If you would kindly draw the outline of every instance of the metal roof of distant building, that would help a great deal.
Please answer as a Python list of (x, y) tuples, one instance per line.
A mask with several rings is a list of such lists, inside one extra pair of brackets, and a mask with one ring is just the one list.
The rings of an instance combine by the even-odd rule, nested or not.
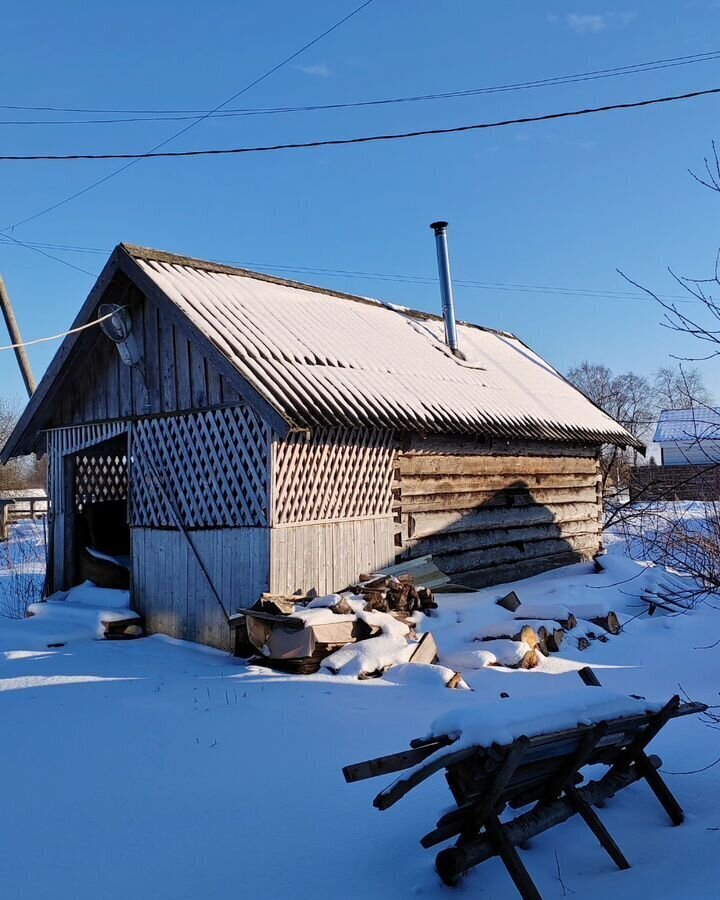
[(683, 443), (694, 442), (700, 440), (720, 440), (720, 408), (699, 407), (698, 408), (663, 410), (660, 414), (654, 437), (654, 441), (658, 443), (666, 442)]

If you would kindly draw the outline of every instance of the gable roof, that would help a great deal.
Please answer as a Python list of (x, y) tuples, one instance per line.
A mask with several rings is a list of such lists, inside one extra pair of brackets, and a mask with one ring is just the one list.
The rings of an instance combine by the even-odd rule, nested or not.
[(703, 407), (677, 410), (663, 410), (660, 414), (654, 437), (654, 442), (687, 443), (706, 440), (720, 441), (720, 409), (716, 408)]
[[(560, 440), (642, 447), (641, 442), (595, 405), (514, 335), (460, 322), (457, 335), (465, 361), (453, 356), (444, 342), (443, 317), (227, 266), (123, 244), (116, 248), (72, 327), (91, 321), (103, 293), (115, 273), (121, 269), (150, 299), (168, 306), (188, 324), (203, 348), (222, 363), (227, 377), (234, 375), (240, 393), (277, 427), (361, 426), (435, 433), (478, 433), (508, 439)], [(27, 436), (54, 380), (69, 360), (77, 335), (70, 335), (63, 343), (1, 455), (6, 459), (28, 448)]]

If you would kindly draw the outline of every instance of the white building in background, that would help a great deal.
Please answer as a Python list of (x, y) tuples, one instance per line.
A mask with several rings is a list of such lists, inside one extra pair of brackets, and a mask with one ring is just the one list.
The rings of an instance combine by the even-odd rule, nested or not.
[(660, 447), (660, 465), (671, 466), (692, 464), (699, 465), (720, 462), (720, 408), (692, 408), (676, 410), (663, 410), (660, 415), (654, 437), (654, 443)]

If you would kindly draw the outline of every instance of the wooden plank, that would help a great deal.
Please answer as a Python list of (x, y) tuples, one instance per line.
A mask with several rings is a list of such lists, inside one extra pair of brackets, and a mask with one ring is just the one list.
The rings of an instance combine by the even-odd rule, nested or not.
[(459, 455), (415, 455), (400, 452), (397, 461), (397, 466), (401, 481), (405, 483), (407, 479), (426, 477), (467, 477), (473, 475), (486, 477), (499, 476), (582, 475), (596, 475), (598, 467), (594, 459), (579, 457), (481, 456)]
[(594, 458), (597, 452), (597, 445), (574, 442), (520, 439), (514, 440), (505, 440), (500, 438), (454, 435), (425, 435), (418, 433), (411, 433), (408, 437), (407, 453), (437, 455), (441, 454), (499, 456), (558, 456)]
[(684, 811), (646, 754), (642, 750), (637, 756), (635, 764), (651, 789), (667, 813), (673, 825), (678, 826), (684, 822)]
[(494, 475), (461, 473), (456, 475), (428, 476), (404, 476), (400, 482), (401, 496), (405, 497), (437, 494), (470, 493), (507, 490), (511, 491), (560, 488), (596, 488), (597, 474), (537, 474), (529, 472), (521, 476), (500, 474)]
[(189, 343), (185, 335), (173, 326), (174, 360), (174, 365), (176, 392), (176, 409), (189, 409), (193, 407), (190, 380)]
[(446, 574), (451, 576), (457, 573), (471, 571), (489, 566), (503, 565), (515, 562), (523, 562), (539, 557), (543, 557), (570, 552), (593, 552), (597, 549), (599, 541), (596, 533), (563, 538), (524, 542), (517, 545), (509, 544), (502, 546), (439, 555), (436, 559), (438, 567)]
[(484, 587), (523, 579), (548, 570), (591, 559), (593, 554), (589, 551), (571, 551), (548, 556), (535, 558), (530, 560), (495, 566), (487, 566), (479, 570), (466, 571), (459, 574), (455, 580), (466, 586), (478, 589)]
[(598, 841), (620, 870), (626, 870), (630, 868), (630, 864), (594, 810), (583, 798), (575, 786), (567, 785), (565, 789), (565, 793), (576, 811), (594, 834)]
[(440, 554), (495, 547), (522, 542), (567, 538), (590, 534), (598, 534), (599, 529), (596, 519), (561, 524), (553, 523), (523, 527), (510, 527), (496, 530), (443, 533), (405, 542), (404, 547), (410, 550), (411, 556), (432, 554), (434, 556)]
[(486, 827), (487, 834), (496, 846), (498, 853), (523, 900), (543, 900), (513, 845), (508, 839), (504, 829), (497, 816), (492, 816), (487, 820)]
[(449, 743), (447, 739), (428, 742), (422, 746), (412, 749), (346, 766), (342, 770), (346, 782), (351, 783), (404, 770), (416, 765), (421, 762), (437, 750)]
[(557, 505), (537, 505), (528, 507), (468, 510), (421, 513), (413, 513), (412, 518), (411, 538), (417, 539), (440, 532), (459, 532), (534, 525), (554, 522), (560, 524), (579, 521), (597, 520), (599, 506), (596, 499), (591, 503), (565, 503)]
[(565, 503), (597, 503), (595, 486), (583, 488), (535, 489), (521, 488), (513, 491), (458, 493), (435, 495), (421, 495), (402, 498), (401, 502), (394, 505), (394, 509), (407, 513), (469, 509), (504, 507), (525, 507), (540, 504), (555, 505)]
[(156, 305), (143, 297), (144, 352), (143, 357), (146, 383), (150, 404), (150, 411), (158, 412), (162, 409), (158, 328), (158, 310)]

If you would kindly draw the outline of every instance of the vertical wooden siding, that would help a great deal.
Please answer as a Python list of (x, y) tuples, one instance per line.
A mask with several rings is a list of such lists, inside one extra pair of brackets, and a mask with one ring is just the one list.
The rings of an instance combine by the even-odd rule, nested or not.
[(201, 353), (162, 312), (158, 307), (122, 276), (118, 276), (117, 281), (108, 288), (105, 301), (126, 304), (133, 323), (132, 333), (145, 365), (145, 385), (138, 369), (124, 365), (115, 346), (99, 329), (89, 329), (82, 341), (83, 366), (74, 368), (56, 389), (57, 395), (51, 426), (56, 427), (175, 412), (236, 403), (240, 401), (238, 393)]
[(393, 563), (395, 551), (393, 537), (396, 526), (391, 516), (351, 520), (345, 522), (319, 523), (274, 527), (270, 531), (270, 590), (275, 593), (293, 593), (299, 590), (305, 592), (313, 589), (322, 595), (343, 589), (363, 572), (373, 572)]
[[(232, 650), (230, 632), (225, 617), (182, 533), (176, 530), (161, 530), (146, 528), (132, 528), (132, 572), (134, 609), (145, 616), (148, 632), (161, 632), (180, 639), (198, 642), (226, 650)], [(254, 603), (262, 592), (269, 590), (268, 577), (269, 530), (264, 528), (234, 528), (191, 532), (192, 539), (229, 612)]]

